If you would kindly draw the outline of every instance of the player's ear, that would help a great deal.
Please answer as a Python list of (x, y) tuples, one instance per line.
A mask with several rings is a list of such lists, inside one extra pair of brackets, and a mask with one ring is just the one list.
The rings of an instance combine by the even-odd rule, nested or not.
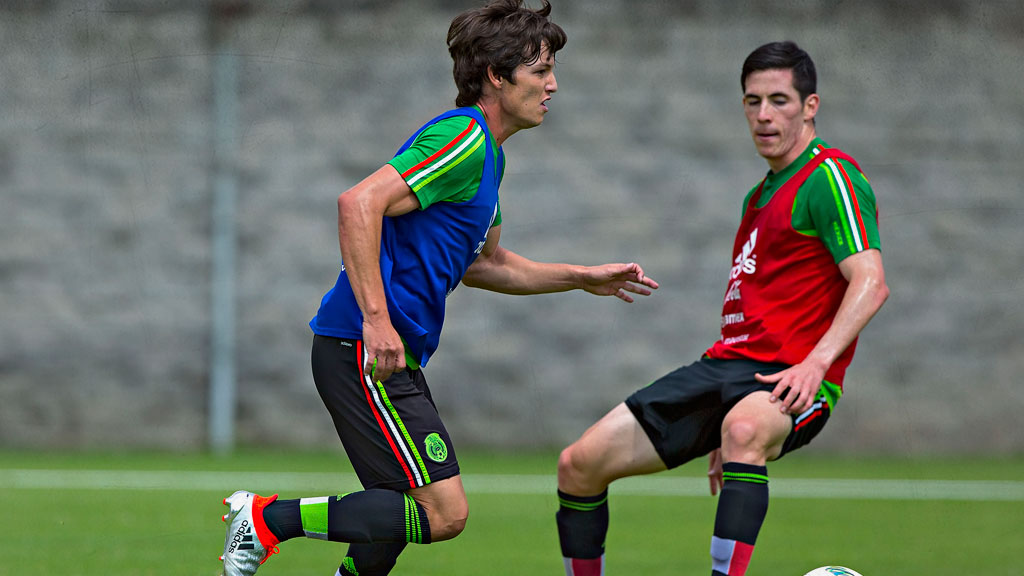
[(805, 100), (803, 105), (804, 121), (813, 121), (817, 113), (820, 102), (819, 96), (816, 94), (810, 94)]
[(495, 73), (494, 69), (490, 66), (487, 66), (487, 74), (486, 83), (490, 85), (497, 90), (502, 90), (503, 79)]

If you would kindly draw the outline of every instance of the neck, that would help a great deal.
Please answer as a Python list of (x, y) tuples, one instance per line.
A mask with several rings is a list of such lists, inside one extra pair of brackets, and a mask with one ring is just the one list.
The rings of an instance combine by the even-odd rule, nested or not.
[(766, 158), (767, 163), (773, 173), (778, 173), (787, 167), (798, 158), (816, 137), (816, 131), (813, 124), (809, 124), (805, 126), (799, 139), (786, 155), (775, 158)]
[(509, 126), (501, 113), (501, 109), (499, 104), (496, 100), (485, 96), (475, 104), (482, 110), (488, 128), (495, 140), (496, 146), (501, 147), (504, 141), (518, 130)]

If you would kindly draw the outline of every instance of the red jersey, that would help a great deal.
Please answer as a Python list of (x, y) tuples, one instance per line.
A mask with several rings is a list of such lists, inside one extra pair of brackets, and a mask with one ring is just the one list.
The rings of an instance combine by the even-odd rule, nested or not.
[[(819, 238), (798, 233), (792, 227), (792, 210), (797, 191), (815, 169), (828, 158), (842, 158), (859, 167), (853, 159), (836, 148), (823, 150), (781, 186), (764, 207), (756, 208), (764, 182), (749, 200), (734, 243), (734, 257), (723, 305), (721, 338), (705, 353), (713, 359), (747, 359), (796, 365), (804, 360), (831, 325), (848, 285), (832, 255)], [(853, 356), (856, 345), (855, 339), (826, 372), (825, 379), (841, 387), (844, 374)]]

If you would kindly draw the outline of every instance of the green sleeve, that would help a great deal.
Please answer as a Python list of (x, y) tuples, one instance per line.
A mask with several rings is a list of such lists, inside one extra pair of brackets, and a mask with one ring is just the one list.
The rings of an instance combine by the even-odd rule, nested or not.
[(817, 168), (800, 189), (794, 211), (793, 226), (799, 232), (820, 237), (837, 263), (849, 256), (870, 248), (880, 249), (875, 195), (867, 178), (852, 164), (844, 160), (830, 159)]
[(419, 200), (421, 210), (439, 202), (462, 202), (470, 199), (477, 193), (483, 169), (486, 147), (484, 139), (486, 135), (473, 119), (467, 116), (455, 116), (438, 122), (426, 128), (408, 149), (398, 155), (389, 162), (399, 173)]

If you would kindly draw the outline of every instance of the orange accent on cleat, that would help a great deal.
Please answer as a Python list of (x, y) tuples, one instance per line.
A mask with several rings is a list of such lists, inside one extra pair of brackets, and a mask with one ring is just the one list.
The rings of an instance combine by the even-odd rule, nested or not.
[(278, 540), (266, 525), (263, 519), (264, 509), (278, 498), (277, 494), (267, 497), (239, 490), (224, 500), (231, 510), (223, 518), (228, 524), (224, 553), (221, 559), (224, 564), (224, 574), (230, 576), (253, 576), (258, 568), (272, 555), (279, 553)]
[(269, 548), (265, 557), (261, 560), (259, 564), (261, 565), (267, 561), (271, 555), (280, 553), (278, 546), (274, 545)]
[(275, 494), (269, 497), (264, 497), (254, 494), (253, 499), (253, 519), (254, 529), (261, 544), (266, 549), (266, 554), (260, 562), (261, 566), (271, 555), (279, 553), (278, 547), (279, 541), (267, 527), (263, 519), (263, 511), (266, 506), (277, 500), (279, 494)]

